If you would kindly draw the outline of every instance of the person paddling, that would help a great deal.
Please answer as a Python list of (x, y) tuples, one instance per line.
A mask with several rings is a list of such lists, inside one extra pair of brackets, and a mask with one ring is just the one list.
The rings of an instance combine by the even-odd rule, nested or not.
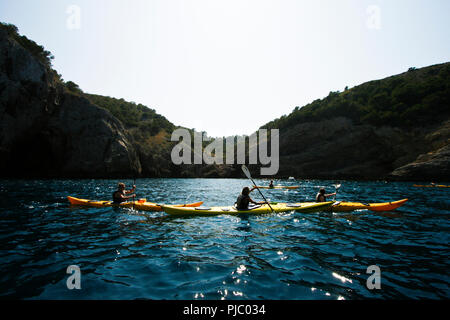
[(135, 198), (137, 196), (134, 194), (130, 195), (126, 195), (132, 193), (136, 190), (136, 186), (134, 185), (133, 184), (133, 188), (129, 190), (125, 190), (126, 188), (124, 183), (118, 183), (118, 188), (113, 194), (113, 201), (115, 204), (119, 204), (126, 201), (131, 198)]
[(269, 184), (269, 188), (274, 188), (273, 181), (272, 179)]
[(336, 195), (336, 193), (326, 194), (325, 193), (325, 189), (323, 188), (321, 188), (316, 196), (316, 202), (326, 202), (326, 198), (332, 196)]
[(237, 210), (249, 210), (248, 206), (250, 202), (257, 205), (265, 204), (267, 202), (261, 201), (263, 202), (255, 202), (255, 201), (251, 199), (249, 195), (251, 191), (252, 191), (257, 188), (255, 186), (251, 189), (247, 188), (249, 187), (244, 187), (241, 194), (239, 195), (235, 204)]

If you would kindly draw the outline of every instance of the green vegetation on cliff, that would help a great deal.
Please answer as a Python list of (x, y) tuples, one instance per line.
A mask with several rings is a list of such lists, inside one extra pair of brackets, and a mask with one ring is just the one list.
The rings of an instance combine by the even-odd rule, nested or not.
[(15, 25), (6, 23), (0, 22), (0, 28), (6, 31), (9, 36), (15, 40), (22, 46), (26, 49), (36, 58), (42, 63), (49, 68), (51, 67), (51, 62), (54, 58), (54, 56), (42, 46), (24, 36), (19, 35), (18, 29)]
[(99, 95), (85, 94), (86, 97), (93, 103), (108, 110), (118, 119), (122, 122), (127, 129), (137, 129), (144, 138), (156, 135), (161, 131), (171, 132), (174, 130), (175, 126), (163, 116), (159, 114), (153, 109), (147, 107), (141, 104), (137, 104), (133, 102), (128, 102), (123, 99), (118, 99)]
[(446, 118), (450, 113), (450, 62), (419, 69), (411, 68), (405, 73), (380, 80), (371, 81), (342, 92), (331, 92), (326, 98), (316, 100), (302, 108), (296, 107), (291, 114), (267, 123), (263, 128), (277, 128), (281, 129), (305, 122), (316, 122), (341, 116), (351, 119), (354, 124), (370, 124), (376, 126), (386, 125), (402, 127), (422, 126), (441, 118)]

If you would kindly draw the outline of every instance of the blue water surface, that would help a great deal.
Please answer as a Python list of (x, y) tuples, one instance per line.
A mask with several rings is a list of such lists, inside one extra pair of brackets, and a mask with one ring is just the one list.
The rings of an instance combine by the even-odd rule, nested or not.
[[(380, 202), (410, 198), (408, 202), (396, 211), (376, 213), (364, 210), (347, 213), (322, 212), (306, 214), (293, 212), (263, 215), (172, 217), (163, 212), (149, 212), (115, 208), (86, 208), (70, 206), (66, 197), (70, 195), (87, 199), (110, 200), (118, 180), (0, 180), (0, 297), (26, 299), (293, 299), (363, 299), (370, 298), (393, 299), (450, 299), (449, 256), (449, 188), (414, 188), (411, 183), (342, 181), (336, 200)], [(183, 203), (204, 200), (206, 206), (232, 205), (243, 187), (251, 185), (246, 179), (137, 179), (137, 196), (158, 203)], [(274, 184), (299, 185), (298, 190), (262, 190), (271, 201), (289, 202), (312, 201), (322, 185), (329, 192), (334, 192), (333, 181), (313, 180), (307, 181), (277, 180)], [(78, 265), (81, 271), (81, 290), (68, 290), (66, 283), (70, 275), (66, 273), (68, 265)], [(369, 290), (367, 267), (377, 265), (381, 272), (381, 288)], [(255, 191), (252, 196), (256, 201), (262, 198)], [(268, 184), (268, 180), (257, 180), (257, 184)]]

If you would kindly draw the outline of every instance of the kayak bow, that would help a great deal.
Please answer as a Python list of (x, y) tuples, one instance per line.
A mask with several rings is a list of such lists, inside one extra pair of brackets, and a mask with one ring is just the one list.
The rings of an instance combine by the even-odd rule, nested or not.
[(334, 212), (347, 212), (357, 210), (362, 210), (366, 209), (377, 212), (384, 211), (389, 211), (394, 210), (398, 208), (408, 201), (408, 199), (405, 199), (397, 201), (384, 203), (373, 203), (367, 204), (355, 202), (340, 202), (332, 206), (331, 209)]

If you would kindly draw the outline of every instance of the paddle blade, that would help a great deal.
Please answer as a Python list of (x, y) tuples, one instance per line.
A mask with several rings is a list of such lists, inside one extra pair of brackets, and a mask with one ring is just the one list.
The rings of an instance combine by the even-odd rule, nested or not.
[(333, 198), (334, 201), (336, 198), (336, 194), (338, 190), (341, 186), (341, 184), (334, 185), (335, 187), (335, 194)]
[(250, 172), (246, 166), (244, 165), (241, 166), (242, 170), (247, 177), (248, 179), (252, 179), (251, 176)]

